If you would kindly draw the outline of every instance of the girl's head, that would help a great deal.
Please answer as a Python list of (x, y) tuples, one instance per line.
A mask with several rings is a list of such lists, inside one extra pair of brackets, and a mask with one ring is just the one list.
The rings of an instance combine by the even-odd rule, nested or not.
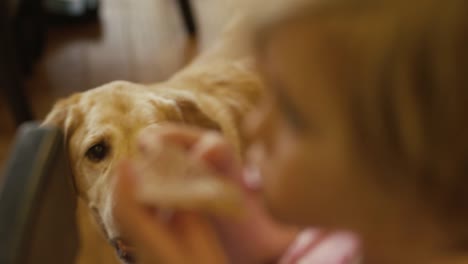
[(468, 218), (468, 2), (464, 0), (416, 0), (410, 1), (320, 0), (261, 29), (257, 41), (259, 66), (270, 89), (260, 114), (252, 119), (254, 137), (260, 147), (265, 178), (264, 188), (266, 201), (272, 212), (284, 220), (300, 224), (315, 224), (353, 228), (362, 232), (374, 232), (384, 227), (403, 227), (407, 224), (440, 228), (440, 232), (468, 238), (468, 227), (460, 233)]

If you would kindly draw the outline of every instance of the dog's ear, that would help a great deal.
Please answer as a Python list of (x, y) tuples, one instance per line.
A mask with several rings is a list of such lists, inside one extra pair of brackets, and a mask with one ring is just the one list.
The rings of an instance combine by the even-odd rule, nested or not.
[(195, 126), (208, 129), (221, 130), (221, 128), (217, 122), (210, 115), (203, 111), (203, 109), (199, 104), (196, 97), (191, 94), (173, 90), (160, 88), (156, 95), (150, 97), (155, 108), (161, 113), (165, 115), (166, 119), (173, 122), (177, 122)]
[(197, 104), (197, 103), (191, 100), (184, 98), (177, 98), (175, 101), (178, 108), (182, 116), (182, 119), (184, 123), (208, 129), (221, 130), (221, 128), (219, 124), (205, 113)]
[(76, 128), (76, 127), (80, 122), (81, 114), (77, 107), (77, 102), (80, 100), (81, 96), (80, 94), (75, 94), (68, 98), (59, 100), (53, 107), (51, 111), (46, 117), (41, 126), (54, 126), (60, 128), (63, 132), (66, 139)]
[(220, 131), (224, 136), (233, 146), (238, 154), (242, 153), (243, 146), (241, 144), (243, 140), (240, 133), (241, 113), (226, 100), (222, 100), (210, 94), (200, 93), (194, 93), (189, 91), (173, 89), (167, 89), (159, 86), (157, 92), (159, 98), (163, 98), (172, 102), (172, 109), (177, 110), (170, 112), (171, 116), (167, 119), (181, 122), (198, 127)]
[(227, 104), (216, 98), (209, 95), (204, 95), (200, 94), (193, 98), (177, 98), (176, 102), (183, 115), (184, 121), (188, 124), (204, 128), (217, 130), (221, 132), (239, 154), (242, 152), (241, 138), (241, 134), (239, 130), (239, 120), (240, 116), (236, 114), (236, 111)]

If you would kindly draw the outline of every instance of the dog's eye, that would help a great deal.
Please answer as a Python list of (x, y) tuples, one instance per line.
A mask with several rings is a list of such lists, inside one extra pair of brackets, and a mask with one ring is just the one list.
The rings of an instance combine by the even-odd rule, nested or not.
[(99, 162), (106, 158), (109, 152), (109, 148), (106, 143), (102, 142), (101, 142), (94, 145), (87, 150), (86, 154), (85, 154), (88, 159), (93, 162)]

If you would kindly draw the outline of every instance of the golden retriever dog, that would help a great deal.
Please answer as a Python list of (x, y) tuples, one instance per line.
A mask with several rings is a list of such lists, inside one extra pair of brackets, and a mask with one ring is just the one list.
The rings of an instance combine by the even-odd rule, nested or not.
[[(207, 129), (220, 130), (241, 156), (244, 145), (243, 137), (239, 128), (243, 117), (258, 100), (262, 92), (262, 84), (255, 70), (255, 66), (250, 54), (250, 50), (247, 40), (249, 34), (241, 24), (242, 18), (237, 18), (229, 24), (216, 43), (187, 66), (167, 81), (151, 85), (145, 85), (121, 81), (113, 82), (85, 92), (76, 94), (57, 102), (42, 124), (57, 126), (63, 130), (73, 175), (80, 201), (78, 212), (82, 246), (77, 263), (116, 263), (117, 259), (107, 240), (111, 242), (119, 238), (119, 228), (113, 219), (112, 180), (114, 176), (113, 170), (118, 160), (124, 157), (132, 157), (136, 151), (134, 140), (141, 130), (149, 126), (163, 126), (169, 123), (182, 123)], [(104, 235), (98, 235), (99, 228)]]

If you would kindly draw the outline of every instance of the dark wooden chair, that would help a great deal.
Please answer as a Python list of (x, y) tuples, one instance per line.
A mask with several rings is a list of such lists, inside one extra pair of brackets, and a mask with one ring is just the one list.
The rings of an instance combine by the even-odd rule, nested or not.
[(190, 0), (178, 0), (178, 2), (182, 16), (183, 17), (185, 26), (188, 34), (192, 37), (196, 37), (197, 32), (197, 28), (193, 10), (191, 6)]
[(41, 52), (44, 40), (44, 18), (41, 6), (41, 1), (29, 0), (5, 0), (0, 2), (0, 89), (18, 125), (26, 121), (33, 119), (32, 111), (24, 92), (23, 76), (31, 71), (35, 60), (37, 59)]
[(77, 201), (73, 181), (64, 150), (62, 132), (55, 128), (40, 127), (34, 123), (26, 123), (20, 127), (12, 152), (6, 164), (6, 169), (0, 179), (0, 264), (56, 264), (73, 263), (78, 251), (78, 233), (75, 215)]

